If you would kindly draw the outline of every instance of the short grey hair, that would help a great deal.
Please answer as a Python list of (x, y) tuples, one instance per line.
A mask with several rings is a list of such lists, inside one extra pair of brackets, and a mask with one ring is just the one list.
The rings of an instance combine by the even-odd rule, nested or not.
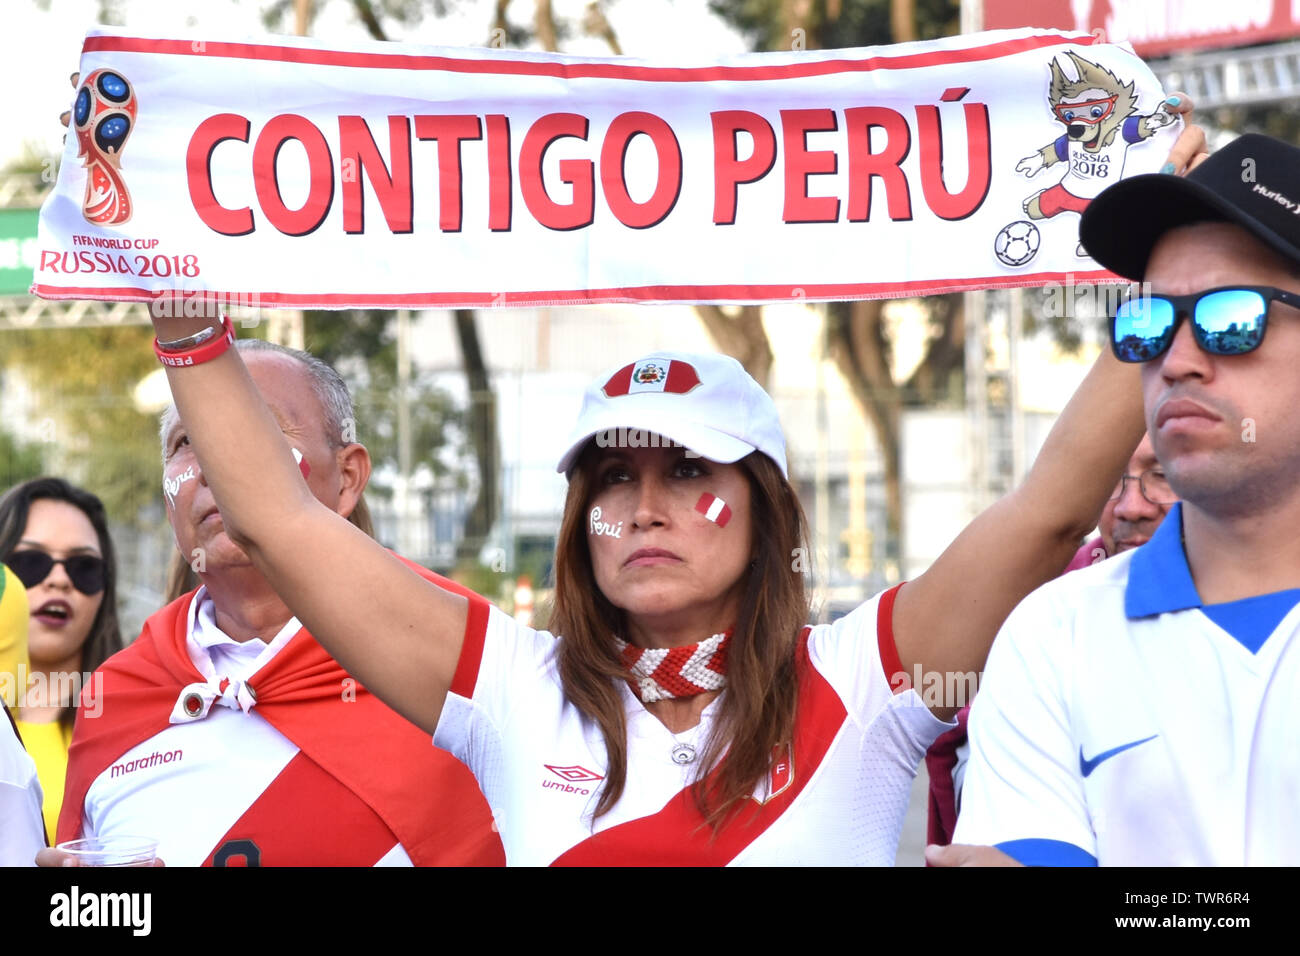
[[(332, 447), (343, 447), (355, 441), (355, 410), (349, 389), (337, 371), (325, 362), (305, 351), (256, 338), (247, 338), (236, 341), (237, 350), (246, 353), (271, 353), (285, 356), (302, 365), (309, 375), (311, 384), (324, 412), (325, 435)], [(160, 438), (164, 460), (166, 456), (166, 441), (168, 433), (177, 420), (177, 412), (174, 404), (170, 403), (160, 416)]]

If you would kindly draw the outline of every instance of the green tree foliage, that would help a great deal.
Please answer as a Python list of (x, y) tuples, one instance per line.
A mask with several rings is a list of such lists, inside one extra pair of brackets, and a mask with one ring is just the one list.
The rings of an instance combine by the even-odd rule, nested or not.
[(45, 470), (41, 445), (37, 443), (20, 441), (6, 431), (0, 430), (0, 494), (12, 486), (43, 474)]
[[(357, 411), (357, 439), (368, 447), (377, 470), (369, 488), (371, 495), (388, 496), (393, 491), (384, 474), (396, 472), (400, 461), (396, 429), (399, 382), (393, 312), (385, 310), (355, 310), (347, 312), (308, 311), (304, 318), (304, 343), (308, 351), (338, 369), (352, 391)], [(425, 466), (437, 481), (454, 472), (464, 482), (465, 422), (448, 392), (433, 385), (428, 375), (415, 368), (409, 383), (409, 400), (413, 473)]]
[[(6, 373), (21, 375), (37, 396), (32, 418), (22, 431), (40, 434), (44, 470), (67, 478), (98, 494), (114, 522), (137, 524), (143, 511), (158, 500), (161, 474), (156, 418), (137, 409), (132, 393), (141, 379), (158, 366), (151, 349), (152, 331), (147, 325), (99, 328), (38, 329), (0, 332), (0, 346)], [(19, 447), (16, 462), (26, 469), (31, 451)]]

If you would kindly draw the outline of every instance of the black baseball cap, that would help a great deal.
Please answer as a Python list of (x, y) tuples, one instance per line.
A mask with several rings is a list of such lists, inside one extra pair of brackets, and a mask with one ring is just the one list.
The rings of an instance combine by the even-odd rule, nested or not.
[(1300, 266), (1300, 148), (1261, 134), (1244, 134), (1210, 156), (1185, 177), (1167, 174), (1144, 174), (1115, 183), (1092, 200), (1082, 214), (1079, 230), (1081, 244), (1100, 265), (1128, 279), (1143, 280), (1152, 248), (1164, 233), (1179, 226), (1206, 221), (1226, 221), (1244, 228), (1288, 260)]

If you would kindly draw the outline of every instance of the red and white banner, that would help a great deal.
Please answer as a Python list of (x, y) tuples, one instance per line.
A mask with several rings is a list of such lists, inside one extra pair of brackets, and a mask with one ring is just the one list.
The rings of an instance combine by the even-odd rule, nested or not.
[(1021, 29), (881, 48), (746, 55), (695, 65), (375, 43), (336, 48), (284, 37), (244, 41), (147, 37), (97, 28), (86, 39), (71, 127), (56, 188), (42, 208), (34, 292), (43, 297), (152, 301), (166, 309), (202, 292), (258, 307), (482, 307), (597, 302), (728, 302), (899, 296), (1108, 276), (1077, 248), (1078, 213), (1099, 190), (1122, 176), (1159, 170), (1181, 125), (1163, 109), (1158, 82), (1129, 48), (1095, 43), (1092, 37)]

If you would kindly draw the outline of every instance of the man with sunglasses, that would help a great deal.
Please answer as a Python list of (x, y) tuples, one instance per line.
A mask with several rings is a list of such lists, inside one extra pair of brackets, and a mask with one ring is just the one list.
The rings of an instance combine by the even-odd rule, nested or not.
[(1146, 546), (1043, 586), (1013, 611), (993, 648), (971, 718), (972, 758), (955, 839), (963, 845), (929, 852), (932, 863), (998, 863), (988, 844), (1026, 864), (1294, 865), (1300, 854), (1294, 795), (1300, 787), (1300, 741), (1291, 712), (1300, 677), (1300, 389), (1300, 149), (1260, 135), (1238, 138), (1185, 177), (1139, 176), (1114, 186), (1094, 200), (1081, 222), (1081, 240), (1098, 263), (1142, 284), (1111, 320), (1112, 346), (1119, 359), (1140, 364), (1148, 428), (1170, 484), (1182, 499)]

